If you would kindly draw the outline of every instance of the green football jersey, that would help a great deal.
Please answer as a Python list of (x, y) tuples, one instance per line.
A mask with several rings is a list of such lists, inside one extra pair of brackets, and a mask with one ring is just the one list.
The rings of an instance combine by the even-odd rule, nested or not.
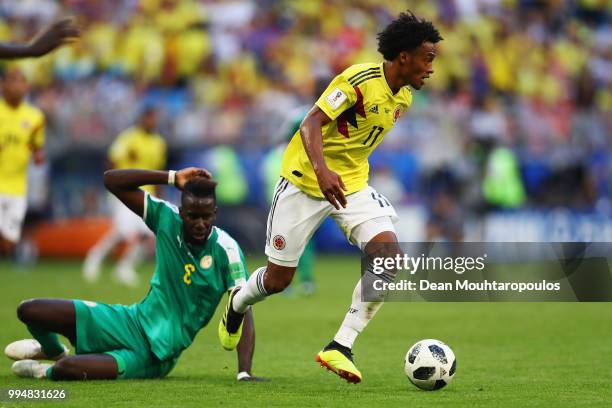
[(150, 283), (151, 287), (145, 299), (133, 306), (154, 354), (161, 360), (176, 357), (191, 344), (197, 332), (209, 322), (224, 293), (236, 285), (243, 285), (248, 277), (243, 253), (234, 239), (220, 228), (213, 227), (207, 242), (199, 248), (188, 246), (183, 237), (182, 221), (176, 206), (145, 193), (144, 221), (156, 236), (156, 268)]

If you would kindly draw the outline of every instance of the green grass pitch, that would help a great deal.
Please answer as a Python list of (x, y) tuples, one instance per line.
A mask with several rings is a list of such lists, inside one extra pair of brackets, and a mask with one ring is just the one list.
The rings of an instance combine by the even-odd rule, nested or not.
[[(11, 361), (5, 358), (0, 369), (0, 388), (66, 388), (69, 392), (69, 400), (51, 404), (64, 407), (159, 406), (279, 407), (310, 406), (377, 407), (386, 406), (409, 407), (608, 407), (612, 405), (612, 306), (603, 303), (387, 303), (358, 340), (354, 348), (356, 362), (365, 377), (360, 385), (350, 385), (322, 369), (314, 361), (315, 353), (332, 338), (348, 307), (353, 287), (358, 277), (359, 259), (354, 257), (320, 257), (316, 262), (317, 293), (305, 299), (277, 295), (256, 306), (254, 310), (257, 336), (253, 373), (271, 379), (270, 383), (236, 383), (236, 353), (222, 350), (216, 338), (217, 315), (182, 356), (176, 368), (164, 380), (98, 381), (64, 383), (16, 378), (10, 372)], [(14, 340), (29, 337), (25, 327), (16, 319), (15, 308), (20, 300), (35, 297), (63, 297), (129, 304), (142, 298), (148, 289), (144, 283), (137, 289), (126, 289), (113, 282), (108, 270), (100, 284), (91, 287), (81, 281), (79, 264), (75, 262), (42, 262), (33, 268), (19, 268), (0, 262), (0, 344), (4, 345)], [(458, 356), (457, 375), (449, 386), (437, 392), (422, 392), (410, 384), (403, 372), (404, 354), (413, 343), (424, 338), (437, 338), (449, 344)], [(153, 264), (140, 267), (141, 278), (150, 275)], [(250, 269), (262, 263), (261, 258), (249, 258)], [(0, 400), (0, 407), (18, 405)]]

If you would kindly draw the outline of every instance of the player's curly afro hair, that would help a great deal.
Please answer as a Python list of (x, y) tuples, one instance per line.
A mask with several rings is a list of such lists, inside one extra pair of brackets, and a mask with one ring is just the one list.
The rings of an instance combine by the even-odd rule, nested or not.
[(213, 198), (216, 202), (216, 197), (215, 190), (217, 183), (210, 179), (203, 177), (196, 177), (186, 182), (183, 191), (183, 197), (188, 196), (199, 198)]
[(394, 60), (401, 51), (411, 51), (415, 49), (425, 42), (437, 43), (443, 39), (438, 31), (434, 26), (432, 22), (416, 17), (411, 11), (400, 13), (398, 18), (390, 23), (384, 30), (377, 35), (378, 43), (378, 50), (387, 61)]

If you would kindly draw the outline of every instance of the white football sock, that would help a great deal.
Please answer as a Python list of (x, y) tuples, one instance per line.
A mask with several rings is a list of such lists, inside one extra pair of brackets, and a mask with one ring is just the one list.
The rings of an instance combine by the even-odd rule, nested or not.
[(344, 320), (340, 328), (334, 338), (336, 342), (348, 348), (352, 348), (354, 342), (357, 337), (363, 330), (381, 307), (384, 302), (362, 302), (362, 284), (360, 279), (355, 288), (352, 297), (352, 302), (349, 310), (345, 316)]
[(268, 295), (264, 286), (264, 275), (266, 271), (266, 267), (261, 267), (252, 274), (245, 285), (240, 289), (233, 299), (232, 306), (233, 310), (238, 313), (243, 314), (248, 310), (248, 307), (265, 299)]

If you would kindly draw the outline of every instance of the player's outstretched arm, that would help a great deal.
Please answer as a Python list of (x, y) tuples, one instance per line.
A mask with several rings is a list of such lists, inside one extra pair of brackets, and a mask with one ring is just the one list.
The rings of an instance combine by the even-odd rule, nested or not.
[(248, 310), (244, 317), (243, 330), (242, 335), (237, 347), (238, 363), (238, 381), (267, 381), (267, 379), (256, 377), (251, 375), (252, 361), (255, 345), (255, 332), (252, 311)]
[(141, 186), (150, 185), (158, 185), (171, 184), (175, 185), (178, 189), (182, 190), (186, 182), (195, 177), (200, 177), (211, 178), (211, 173), (204, 169), (191, 167), (176, 171), (163, 171), (136, 169), (123, 169), (109, 170), (104, 173), (104, 183), (105, 187), (137, 215), (142, 217), (144, 213), (144, 191), (140, 189)]
[(332, 121), (316, 104), (308, 113), (300, 126), (300, 131), (303, 145), (316, 175), (320, 189), (324, 196), (336, 209), (340, 209), (340, 206), (345, 207), (347, 203), (343, 192), (346, 188), (340, 176), (328, 168), (325, 162), (323, 154), (322, 127)]
[(33, 57), (41, 56), (46, 54), (60, 46), (75, 39), (80, 35), (80, 31), (71, 18), (66, 18), (52, 24), (39, 32), (31, 42), (27, 44), (14, 44), (0, 43), (0, 58), (5, 59)]

